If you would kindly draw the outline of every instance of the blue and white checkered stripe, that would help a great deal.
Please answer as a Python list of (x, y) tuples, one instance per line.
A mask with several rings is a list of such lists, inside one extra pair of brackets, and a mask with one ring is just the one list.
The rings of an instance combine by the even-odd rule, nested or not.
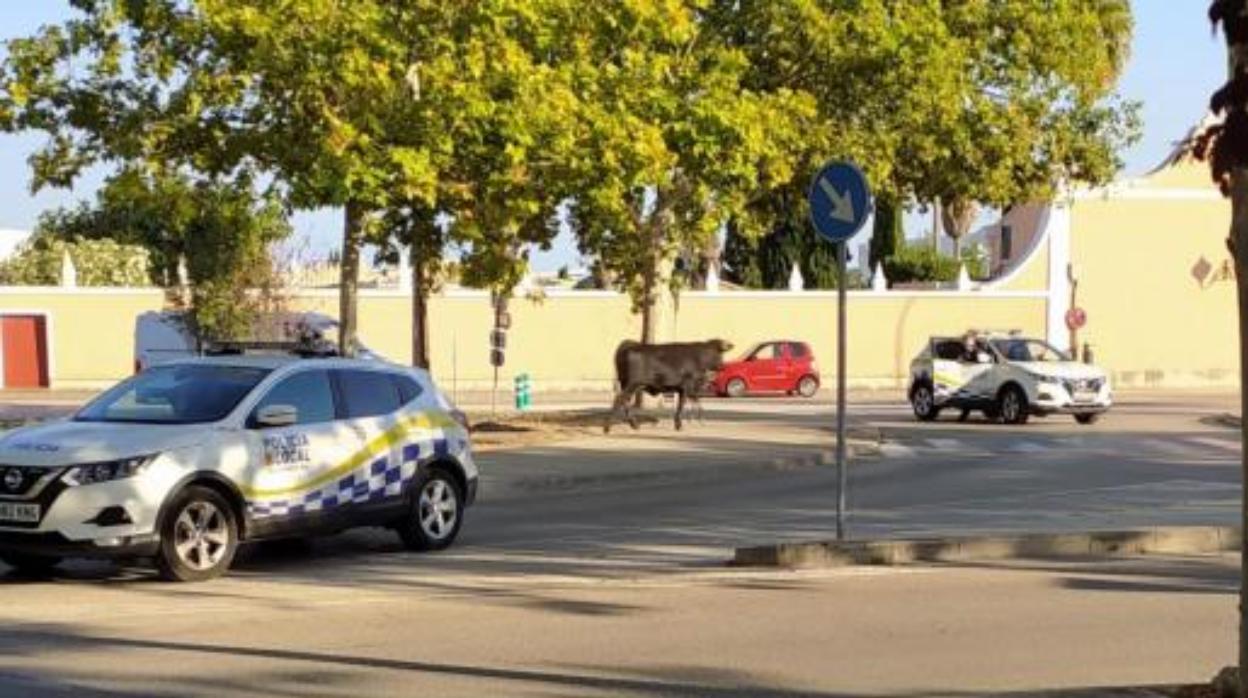
[(409, 482), (414, 478), (422, 462), (447, 456), (450, 443), (445, 439), (435, 439), (429, 442), (405, 444), (399, 462), (393, 462), (390, 453), (380, 455), (368, 464), (326, 486), (309, 491), (298, 497), (289, 499), (274, 499), (249, 502), (249, 510), (252, 517), (258, 519), (301, 515), (306, 513), (330, 510), (347, 505), (370, 502), (400, 496)]

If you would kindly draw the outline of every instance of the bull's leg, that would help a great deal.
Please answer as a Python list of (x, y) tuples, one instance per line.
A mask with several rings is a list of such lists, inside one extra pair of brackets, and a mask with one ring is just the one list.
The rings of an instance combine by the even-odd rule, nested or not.
[(639, 422), (634, 410), (638, 409), (639, 405), (633, 398), (641, 396), (644, 386), (632, 386), (625, 404), (625, 415), (630, 427), (634, 430), (639, 430)]
[(609, 434), (612, 425), (618, 418), (621, 411), (627, 410), (627, 401), (629, 398), (629, 391), (625, 388), (621, 388), (616, 394), (612, 407), (607, 416), (604, 426), (604, 434)]
[(685, 406), (685, 390), (683, 388), (676, 390), (677, 396), (677, 403), (675, 415), (675, 427), (678, 432), (683, 429), (682, 419), (683, 413)]

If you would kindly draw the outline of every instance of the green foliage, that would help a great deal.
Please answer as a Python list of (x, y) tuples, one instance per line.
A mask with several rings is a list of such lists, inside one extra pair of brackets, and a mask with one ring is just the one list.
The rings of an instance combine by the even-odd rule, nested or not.
[(32, 157), (33, 187), (69, 185), (85, 167), (103, 161), (120, 161), (140, 171), (179, 171), (188, 168), (211, 178), (259, 172), (293, 208), (344, 207), (342, 343), (350, 345), (354, 337), (354, 305), (359, 247), (367, 214), (397, 199), (433, 201), (436, 151), (451, 144), (421, 112), (417, 91), (420, 37), (405, 35), (428, 2), (270, 0), (103, 0), (74, 3), (80, 15), (62, 24), (45, 27), (32, 37), (11, 42), (0, 75), (0, 128), (11, 131), (35, 129), (48, 132), (48, 146)]
[(108, 179), (93, 202), (45, 213), (36, 227), (36, 239), (83, 245), (90, 243), (102, 245), (121, 243), (127, 249), (137, 248), (145, 251), (143, 277), (138, 283), (151, 282), (170, 289), (180, 284), (178, 265), (185, 261), (190, 297), (181, 300), (188, 308), (193, 325), (204, 337), (225, 337), (245, 329), (257, 312), (273, 304), (277, 281), (268, 250), (272, 244), (288, 236), (291, 228), (279, 203), (271, 198), (258, 201), (247, 181), (225, 182), (197, 181), (181, 176), (141, 173), (129, 168)]
[(761, 266), (760, 253), (760, 241), (749, 238), (739, 232), (735, 225), (730, 222), (726, 228), (726, 232), (723, 251), (721, 257), (721, 273), (724, 280), (748, 288), (770, 288), (768, 284), (764, 283), (764, 276)]
[(977, 243), (963, 248), (962, 247), (961, 254), (962, 263), (966, 266), (968, 275), (972, 280), (986, 280), (989, 274), (989, 259), (987, 250), (981, 245)]
[(873, 270), (878, 263), (892, 256), (897, 250), (905, 245), (903, 222), (903, 209), (892, 197), (876, 195), (873, 229), (869, 250), (868, 268)]
[(803, 142), (799, 179), (807, 178), (830, 157), (853, 159), (863, 168), (877, 193), (889, 192), (899, 200), (965, 199), (1000, 206), (1047, 197), (1060, 182), (1104, 183), (1120, 168), (1119, 152), (1139, 135), (1138, 105), (1123, 102), (1113, 91), (1129, 50), (1132, 23), (1128, 0), (1077, 0), (1049, 3), (1038, 13), (1034, 0), (967, 2), (869, 0), (830, 3), (813, 0), (715, 0), (708, 11), (719, 31), (748, 58), (750, 68), (743, 82), (754, 90), (797, 90), (815, 97), (819, 123)]
[(746, 204), (794, 178), (792, 156), (805, 131), (799, 124), (815, 112), (810, 97), (787, 90), (755, 90), (743, 83), (750, 67), (742, 55), (719, 37), (697, 3), (640, 0), (626, 3), (577, 3), (559, 23), (569, 52), (568, 67), (574, 93), (580, 95), (575, 134), (578, 145), (569, 168), (575, 184), (569, 214), (582, 251), (596, 258), (644, 314), (653, 303), (655, 289), (664, 283), (664, 266), (680, 251), (702, 249), (730, 219), (741, 233), (754, 237), (765, 231)]
[[(600, 279), (630, 292), (638, 308), (648, 310), (674, 256), (707, 248), (730, 220), (733, 248), (768, 235), (777, 238), (728, 267), (763, 284), (782, 259), (801, 259), (811, 285), (827, 284), (827, 254), (805, 236), (803, 191), (814, 169), (831, 156), (860, 163), (875, 188), (899, 202), (945, 200), (1000, 206), (1046, 196), (1062, 181), (1104, 182), (1119, 168), (1118, 152), (1139, 132), (1135, 109), (1112, 91), (1127, 55), (1132, 21), (1127, 0), (1063, 0), (1037, 13), (1034, 0), (965, 1), (823, 0), (494, 0), (472, 3), (413, 0), (99, 0), (75, 2), (76, 18), (10, 43), (0, 71), (0, 131), (44, 131), (48, 145), (32, 158), (33, 188), (70, 185), (86, 166), (111, 161), (158, 183), (158, 173), (191, 172), (208, 181), (263, 182), (292, 208), (344, 207), (342, 340), (351, 341), (359, 246), (366, 235), (385, 244), (411, 246), (433, 266), (449, 245), (462, 250), (464, 282), (506, 292), (523, 277), (530, 248), (549, 246), (561, 202), (583, 252), (598, 260)], [(147, 245), (160, 278), (168, 283), (172, 256), (167, 241)], [(247, 241), (222, 253), (247, 257)]]
[(951, 282), (957, 279), (959, 266), (956, 260), (941, 253), (924, 244), (902, 246), (894, 255), (883, 260), (885, 277), (893, 284), (932, 282)]
[(63, 260), (67, 252), (76, 270), (76, 283), (81, 286), (114, 286), (135, 287), (148, 285), (148, 251), (137, 245), (120, 244), (110, 239), (66, 241), (45, 235), (37, 235), (10, 258), (0, 264), (0, 285), (58, 285), (62, 283)]
[[(724, 253), (724, 275), (727, 280), (747, 288), (783, 290), (788, 289), (792, 266), (796, 262), (802, 275), (804, 288), (810, 290), (829, 290), (837, 288), (837, 270), (836, 247), (816, 235), (806, 218), (791, 220), (788, 225), (758, 239), (753, 239), (739, 233), (735, 225), (729, 224)], [(848, 279), (851, 288), (859, 288), (863, 286), (861, 279), (850, 275)]]

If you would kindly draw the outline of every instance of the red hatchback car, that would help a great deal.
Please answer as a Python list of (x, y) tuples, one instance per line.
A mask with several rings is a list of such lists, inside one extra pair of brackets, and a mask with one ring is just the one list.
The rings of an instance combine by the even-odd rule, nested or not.
[(780, 392), (808, 397), (814, 396), (820, 385), (818, 371), (812, 351), (807, 343), (792, 341), (770, 341), (756, 345), (744, 354), (741, 359), (725, 363), (715, 377), (712, 384), (714, 393), (721, 396), (738, 397), (749, 393)]

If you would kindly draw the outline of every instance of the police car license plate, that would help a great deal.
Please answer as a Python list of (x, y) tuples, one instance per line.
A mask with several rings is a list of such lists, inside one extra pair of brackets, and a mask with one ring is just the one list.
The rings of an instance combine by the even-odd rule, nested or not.
[(1073, 393), (1072, 397), (1075, 402), (1095, 402), (1097, 395), (1095, 392), (1086, 390), (1077, 390)]
[(4, 521), (26, 523), (37, 523), (40, 519), (40, 506), (36, 504), (24, 504), (0, 502), (0, 521)]

